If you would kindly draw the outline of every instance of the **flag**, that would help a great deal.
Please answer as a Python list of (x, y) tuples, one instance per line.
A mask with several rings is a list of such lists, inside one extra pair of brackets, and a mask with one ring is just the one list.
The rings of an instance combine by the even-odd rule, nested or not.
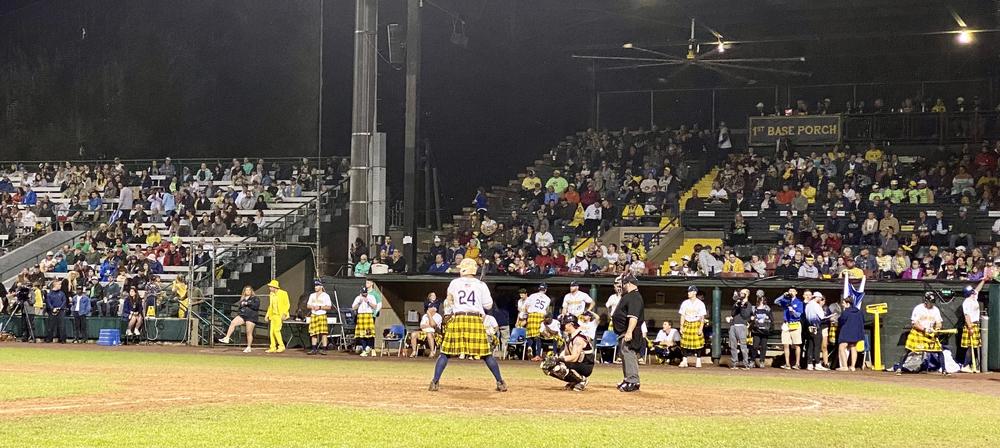
[(848, 276), (844, 275), (844, 282), (842, 298), (850, 298), (852, 305), (860, 309), (864, 296), (864, 291), (866, 280), (866, 276), (862, 277), (859, 287), (856, 290), (850, 282)]

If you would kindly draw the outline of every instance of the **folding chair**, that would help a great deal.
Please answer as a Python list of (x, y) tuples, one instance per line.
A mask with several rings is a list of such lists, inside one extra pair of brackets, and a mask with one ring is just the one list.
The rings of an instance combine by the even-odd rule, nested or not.
[[(612, 356), (612, 362), (613, 362), (617, 354), (618, 337), (614, 332), (606, 330), (602, 335), (601, 339), (595, 346), (600, 356), (602, 350), (611, 349), (613, 353)], [(603, 357), (599, 357), (599, 360), (604, 358)]]
[(507, 347), (503, 355), (504, 359), (508, 359), (510, 351), (512, 348), (516, 349), (519, 345), (521, 348), (523, 361), (525, 359), (526, 347), (526, 329), (522, 327), (516, 327), (511, 330), (510, 336), (507, 342)]
[(406, 333), (405, 326), (400, 324), (392, 325), (389, 329), (389, 334), (383, 337), (380, 352), (380, 356), (385, 356), (387, 347), (388, 346), (393, 343), (397, 343), (397, 356), (401, 356), (403, 346), (405, 343), (405, 337)]

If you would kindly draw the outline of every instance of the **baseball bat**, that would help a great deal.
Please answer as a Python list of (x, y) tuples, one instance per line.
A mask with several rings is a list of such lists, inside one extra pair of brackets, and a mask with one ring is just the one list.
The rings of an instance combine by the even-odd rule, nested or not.
[(970, 347), (967, 349), (971, 350), (971, 354), (972, 368), (973, 372), (978, 372), (977, 353), (977, 347), (972, 347), (971, 341), (973, 340), (972, 329), (970, 328), (966, 330), (971, 334), (969, 334), (970, 340)]

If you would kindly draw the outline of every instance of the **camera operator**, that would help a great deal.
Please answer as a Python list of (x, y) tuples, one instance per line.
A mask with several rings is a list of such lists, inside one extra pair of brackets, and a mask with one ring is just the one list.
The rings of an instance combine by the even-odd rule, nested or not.
[(748, 326), (748, 322), (753, 318), (753, 311), (749, 301), (749, 297), (750, 293), (749, 289), (743, 289), (738, 291), (734, 292), (733, 298), (734, 302), (731, 314), (726, 320), (730, 323), (729, 336), (729, 341), (731, 353), (731, 369), (735, 369), (741, 366), (739, 354), (742, 354), (742, 366), (745, 370), (749, 370), (750, 366), (749, 353), (747, 344)]
[(11, 289), (16, 289), (16, 296), (15, 311), (18, 307), (21, 311), (23, 335), (22, 342), (37, 342), (34, 330), (35, 309), (31, 292), (31, 288), (25, 284), (20, 284)]

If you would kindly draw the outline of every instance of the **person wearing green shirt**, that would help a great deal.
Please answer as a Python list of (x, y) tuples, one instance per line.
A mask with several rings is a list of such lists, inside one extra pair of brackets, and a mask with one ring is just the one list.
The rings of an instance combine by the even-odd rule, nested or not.
[(875, 202), (876, 200), (880, 201), (886, 199), (886, 195), (877, 183), (872, 186), (872, 190), (867, 199), (871, 202)]
[(375, 310), (373, 314), (377, 318), (382, 307), (383, 297), (382, 293), (373, 280), (367, 277), (365, 281), (367, 290), (369, 291), (369, 295), (374, 297), (378, 305)]
[(555, 193), (561, 196), (568, 187), (568, 181), (561, 176), (561, 172), (558, 170), (554, 170), (553, 175), (546, 183), (546, 188), (552, 187)]
[(918, 183), (917, 187), (909, 191), (909, 199), (911, 204), (929, 204), (933, 203), (933, 194), (927, 186), (927, 181), (922, 179)]
[(903, 189), (899, 188), (897, 179), (890, 182), (890, 187), (884, 191), (884, 198), (894, 204), (898, 204), (901, 203), (906, 195)]

